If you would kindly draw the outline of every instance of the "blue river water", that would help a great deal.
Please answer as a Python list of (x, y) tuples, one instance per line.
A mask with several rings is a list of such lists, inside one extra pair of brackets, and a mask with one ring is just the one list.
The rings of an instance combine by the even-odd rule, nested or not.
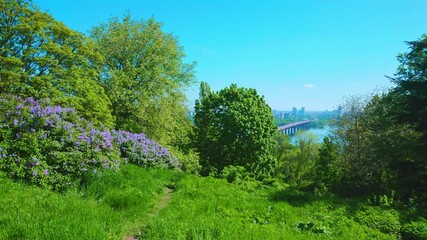
[(323, 142), (323, 138), (327, 136), (327, 135), (331, 133), (331, 128), (328, 126), (323, 127), (325, 128), (311, 128), (307, 130), (298, 131), (295, 135), (291, 136), (291, 140), (290, 140), (292, 144), (296, 144), (300, 138), (305, 138), (309, 135), (314, 135), (316, 139), (316, 142), (320, 143)]

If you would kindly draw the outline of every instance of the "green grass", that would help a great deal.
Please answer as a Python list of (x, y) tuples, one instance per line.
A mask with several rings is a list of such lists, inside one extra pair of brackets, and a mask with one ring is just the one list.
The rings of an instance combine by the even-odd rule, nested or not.
[(144, 224), (146, 215), (157, 202), (166, 185), (169, 184), (174, 174), (172, 171), (157, 169), (142, 169), (127, 164), (120, 173), (109, 173), (105, 174), (80, 191), (64, 194), (60, 194), (14, 182), (0, 177), (0, 239), (121, 239), (128, 234), (133, 234)]
[[(222, 179), (203, 178), (174, 171), (155, 169), (144, 169), (128, 165), (117, 173), (111, 172), (93, 180), (90, 184), (77, 191), (64, 194), (60, 194), (14, 182), (0, 176), (0, 239), (123, 239), (127, 236), (135, 235), (143, 239), (326, 239), (398, 239), (402, 229), (408, 232), (411, 239), (425, 239), (427, 222), (424, 218), (408, 220), (409, 215), (390, 208), (368, 206), (364, 200), (347, 200), (334, 197), (321, 197), (291, 189), (277, 190), (270, 188), (256, 188), (260, 185), (242, 185), (231, 184)], [(172, 199), (162, 203), (165, 187), (173, 188)], [(409, 224), (402, 224), (403, 217)], [(155, 211), (161, 204), (163, 209)], [(410, 235), (413, 231), (416, 235)]]
[[(143, 237), (147, 239), (329, 239), (333, 238), (340, 239), (394, 239), (395, 235), (388, 233), (382, 233), (380, 228), (374, 229), (350, 217), (355, 210), (353, 203), (331, 203), (329, 199), (324, 200), (295, 195), (285, 192), (276, 192), (269, 190), (261, 190), (249, 192), (222, 180), (210, 178), (201, 178), (194, 176), (185, 176), (179, 183), (174, 194), (173, 200), (169, 207), (161, 212), (159, 216), (151, 221), (149, 226), (145, 230)], [(280, 198), (294, 199), (291, 201), (285, 201)]]

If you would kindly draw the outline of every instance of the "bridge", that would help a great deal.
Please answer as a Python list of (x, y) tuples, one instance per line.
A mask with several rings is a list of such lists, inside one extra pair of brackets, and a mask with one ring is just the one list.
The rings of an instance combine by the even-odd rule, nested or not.
[(302, 121), (289, 124), (278, 127), (278, 130), (283, 132), (288, 135), (294, 135), (297, 131), (309, 128), (311, 124), (309, 124), (313, 121), (306, 120), (304, 121)]

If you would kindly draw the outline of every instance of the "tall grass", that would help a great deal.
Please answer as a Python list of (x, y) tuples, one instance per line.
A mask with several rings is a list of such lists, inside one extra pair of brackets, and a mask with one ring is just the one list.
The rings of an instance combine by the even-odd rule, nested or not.
[[(427, 222), (424, 218), (412, 219), (393, 208), (368, 206), (366, 201), (359, 199), (346, 200), (334, 197), (321, 197), (289, 188), (280, 190), (256, 184), (241, 185), (231, 184), (223, 180), (209, 177), (205, 178), (164, 169), (149, 168), (145, 169), (131, 165), (125, 165), (119, 172), (110, 171), (89, 181), (90, 183), (72, 192), (61, 194), (16, 182), (0, 176), (0, 239), (123, 239), (127, 236), (136, 236), (142, 239), (310, 239), (400, 239), (425, 239), (427, 231)], [(167, 201), (163, 201), (166, 187), (174, 189)]]
[(339, 204), (302, 197), (301, 200), (306, 200), (300, 204), (293, 204), (289, 202), (280, 200), (272, 190), (262, 190), (251, 192), (245, 191), (238, 187), (221, 180), (210, 178), (201, 178), (188, 175), (179, 182), (170, 207), (161, 212), (159, 216), (151, 221), (149, 226), (145, 229), (143, 237), (147, 239), (329, 239), (333, 238), (340, 239), (394, 239), (395, 235), (382, 232), (358, 222), (351, 217), (351, 204)]
[(93, 179), (92, 183), (77, 191), (60, 194), (30, 186), (10, 181), (4, 177), (0, 177), (0, 239), (121, 239), (125, 236), (134, 234), (136, 230), (141, 228), (147, 214), (160, 198), (165, 187), (170, 181), (175, 172), (162, 169), (144, 169), (126, 164), (120, 172), (107, 172), (98, 178)]

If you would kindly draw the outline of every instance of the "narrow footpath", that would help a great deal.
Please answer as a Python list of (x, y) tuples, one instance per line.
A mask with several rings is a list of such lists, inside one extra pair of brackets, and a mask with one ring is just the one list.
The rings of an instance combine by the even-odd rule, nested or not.
[(148, 224), (152, 218), (153, 219), (158, 216), (161, 210), (165, 209), (170, 203), (172, 200), (173, 189), (168, 187), (166, 187), (163, 192), (162, 196), (155, 206), (147, 215), (147, 219), (146, 219), (144, 224), (142, 224), (140, 229), (136, 235), (134, 236), (127, 236), (123, 239), (126, 240), (134, 240), (143, 239), (143, 234), (144, 230), (148, 225)]

